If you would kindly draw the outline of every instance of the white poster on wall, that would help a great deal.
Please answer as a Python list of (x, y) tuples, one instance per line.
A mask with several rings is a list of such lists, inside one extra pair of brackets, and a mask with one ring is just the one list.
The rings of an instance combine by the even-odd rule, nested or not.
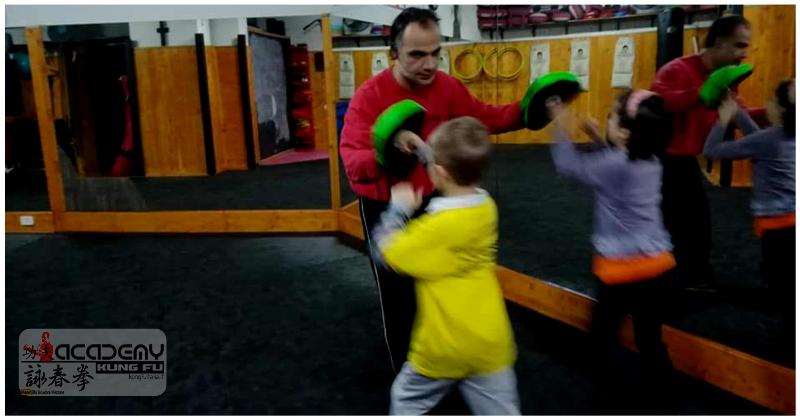
[(355, 87), (355, 76), (353, 56), (349, 53), (341, 53), (339, 56), (339, 98), (350, 98), (353, 96)]
[(583, 40), (576, 40), (571, 43), (571, 50), (570, 71), (577, 75), (581, 84), (582, 90), (589, 91), (590, 52), (590, 41), (585, 39)]
[(389, 60), (386, 53), (382, 52), (377, 52), (372, 55), (372, 75), (374, 76), (378, 74), (385, 69), (388, 68)]
[(635, 53), (634, 40), (630, 37), (620, 37), (617, 41), (615, 49), (613, 70), (612, 77), (612, 88), (630, 88), (632, 84), (633, 71), (635, 60)]
[(539, 44), (535, 44), (531, 47), (530, 54), (530, 82), (531, 84), (534, 80), (550, 71), (550, 54), (549, 43), (543, 43)]
[(448, 51), (443, 48), (440, 52), (438, 59), (438, 70), (450, 74), (450, 59)]

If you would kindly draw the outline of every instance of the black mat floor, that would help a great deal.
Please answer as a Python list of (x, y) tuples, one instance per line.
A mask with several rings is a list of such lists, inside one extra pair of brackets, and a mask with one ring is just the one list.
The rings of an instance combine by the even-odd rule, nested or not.
[[(55, 235), (38, 236), (6, 235), (6, 414), (385, 414), (388, 409), (388, 391), (393, 378), (385, 351), (376, 289), (366, 255), (332, 237), (279, 237), (215, 235)], [(38, 398), (17, 396), (17, 344), (20, 331), (29, 328), (160, 328), (168, 339), (168, 390), (159, 397)], [(588, 335), (528, 310), (508, 304), (520, 352), (516, 367), (523, 414), (598, 414), (602, 412), (653, 414), (653, 407), (636, 405), (636, 354), (623, 352), (630, 387), (619, 391), (626, 403), (610, 410), (596, 399), (598, 388), (590, 378)], [(770, 413), (766, 410), (699, 381), (678, 374), (671, 413), (733, 415)], [(436, 409), (437, 414), (465, 413), (455, 397)]]

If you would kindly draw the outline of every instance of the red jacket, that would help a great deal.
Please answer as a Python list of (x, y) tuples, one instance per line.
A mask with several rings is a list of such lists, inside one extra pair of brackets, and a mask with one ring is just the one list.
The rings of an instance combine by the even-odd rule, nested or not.
[[(440, 71), (435, 76), (431, 84), (419, 87), (412, 91), (401, 86), (395, 79), (390, 68), (366, 81), (356, 92), (349, 105), (341, 135), (340, 152), (351, 188), (358, 196), (386, 202), (390, 197), (390, 186), (404, 179), (389, 179), (376, 160), (374, 147), (371, 137), (371, 128), (380, 113), (393, 104), (404, 99), (412, 99), (421, 104), (427, 110), (420, 137), (425, 141), (434, 129), (442, 123), (459, 116), (472, 116), (481, 120), (493, 134), (516, 130), (523, 128), (519, 103), (497, 106), (485, 104), (476, 99), (460, 81)], [(423, 166), (419, 164), (405, 180), (418, 187), (422, 187), (425, 195), (431, 194), (434, 188)]]
[[(669, 154), (676, 155), (693, 156), (701, 154), (705, 140), (718, 118), (718, 110), (706, 108), (701, 101), (699, 95), (700, 88), (711, 73), (702, 60), (700, 54), (696, 54), (675, 59), (664, 65), (657, 73), (651, 89), (664, 99), (666, 110), (673, 113), (673, 129), (670, 144), (666, 150)], [(764, 117), (764, 109), (752, 109), (748, 111), (757, 122), (763, 123)]]

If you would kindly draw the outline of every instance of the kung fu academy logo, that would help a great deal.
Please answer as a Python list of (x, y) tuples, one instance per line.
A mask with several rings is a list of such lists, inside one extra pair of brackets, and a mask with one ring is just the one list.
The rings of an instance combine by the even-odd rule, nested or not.
[(158, 396), (166, 390), (167, 357), (166, 335), (159, 329), (27, 329), (19, 335), (19, 387), (21, 395), (32, 396)]

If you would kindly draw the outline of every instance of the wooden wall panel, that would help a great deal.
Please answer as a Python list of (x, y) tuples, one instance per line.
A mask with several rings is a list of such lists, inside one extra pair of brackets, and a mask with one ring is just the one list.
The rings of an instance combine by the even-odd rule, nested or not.
[(236, 47), (207, 47), (206, 51), (213, 136), (217, 171), (236, 170), (247, 170), (247, 161), (244, 135), (244, 125), (239, 76), (239, 70)]
[(795, 5), (785, 5), (783, 6), (759, 6), (745, 7), (744, 15), (751, 22), (753, 36), (748, 58), (744, 61), (754, 65), (754, 74), (740, 85), (739, 93), (748, 105), (752, 104), (757, 105), (763, 104), (772, 99), (775, 88), (780, 81), (795, 77)]
[(328, 136), (326, 120), (327, 117), (325, 107), (325, 73), (324, 68), (316, 68), (315, 61), (315, 53), (323, 54), (320, 52), (309, 52), (310, 73), (311, 73), (312, 104), (314, 133), (314, 150), (328, 150)]
[(173, 176), (206, 175), (206, 169), (195, 47), (136, 48), (135, 55), (139, 101), (140, 126), (145, 172), (145, 176)]
[[(754, 107), (762, 107), (773, 98), (775, 88), (783, 80), (795, 77), (795, 5), (776, 5), (774, 6), (757, 6), (745, 7), (744, 16), (751, 22), (752, 30), (752, 45), (746, 62), (753, 64), (755, 73), (740, 85), (739, 94), (745, 104)], [(751, 184), (752, 165), (749, 160), (734, 161), (731, 181), (733, 186), (747, 186)]]
[[(372, 66), (372, 56), (377, 52), (384, 52), (389, 58), (389, 52), (387, 48), (386, 50), (381, 51), (365, 50), (361, 51), (357, 50), (349, 52), (353, 57), (353, 61), (355, 68), (355, 74), (354, 76), (356, 88), (362, 84), (372, 76), (371, 72)], [(335, 86), (335, 92), (338, 99), (339, 91), (339, 57), (340, 53), (334, 52), (336, 59), (334, 60), (333, 67)], [(390, 58), (390, 66), (395, 61)]]
[[(480, 100), (490, 103), (502, 104), (520, 100), (524, 95), (529, 85), (529, 57), (531, 45), (538, 43), (549, 43), (551, 55), (551, 71), (569, 70), (570, 57), (569, 50), (572, 39), (552, 39), (539, 41), (502, 42), (498, 41), (456, 45), (447, 47), (453, 68), (453, 61), (459, 53), (470, 47), (485, 56), (491, 49), (509, 47), (518, 49), (523, 57), (524, 64), (519, 77), (512, 81), (499, 81), (491, 80), (484, 74), (474, 81), (465, 83), (469, 90)], [(572, 106), (580, 113), (596, 117), (605, 130), (605, 117), (613, 105), (613, 99), (623, 90), (610, 88), (612, 68), (611, 63), (600, 66), (594, 66), (590, 74), (590, 91), (581, 95)], [(656, 36), (655, 32), (631, 34), (634, 39), (637, 57), (634, 72), (634, 87), (645, 88), (649, 87), (655, 73)], [(501, 143), (544, 143), (549, 141), (551, 137), (550, 128), (537, 131), (521, 130), (493, 137), (493, 141)], [(594, 63), (601, 62), (602, 58), (612, 56), (618, 36), (606, 36), (588, 37), (591, 43), (591, 58)], [(352, 51), (355, 67), (355, 77), (357, 86), (370, 77), (371, 58), (375, 51), (365, 51)], [(501, 60), (501, 69), (504, 73), (512, 70), (509, 66), (516, 63), (508, 63), (509, 57)], [(470, 73), (470, 59), (466, 58), (462, 64), (466, 67), (459, 69), (464, 73)], [(333, 73), (338, 77), (338, 59)], [(580, 133), (579, 138), (586, 141), (585, 136)]]
[(249, 91), (249, 95), (251, 114), (251, 119), (250, 123), (252, 128), (253, 138), (253, 144), (254, 154), (257, 162), (261, 156), (260, 147), (258, 123), (258, 118), (254, 88), (254, 76), (251, 47), (249, 45), (246, 49), (247, 53), (247, 63), (248, 68), (247, 71), (249, 82), (248, 81)]
[[(748, 62), (752, 62), (757, 66), (755, 74), (743, 84), (740, 93), (746, 104), (762, 107), (771, 93), (771, 86), (775, 86), (777, 82), (794, 74), (794, 6), (745, 6), (745, 16), (753, 23), (753, 48)], [(530, 47), (536, 43), (549, 43), (551, 55), (551, 71), (569, 70), (569, 49), (572, 39), (550, 39), (539, 41), (498, 41), (448, 46), (452, 66), (456, 55), (464, 49), (472, 48), (485, 53), (492, 48), (512, 47), (520, 49), (525, 62), (522, 72), (516, 80), (508, 82), (490, 80), (483, 74), (477, 81), (464, 83), (477, 98), (490, 103), (508, 103), (521, 99), (529, 83), (529, 61)], [(591, 54), (590, 91), (582, 94), (572, 106), (579, 114), (594, 116), (601, 124), (601, 129), (605, 130), (607, 115), (622, 89), (611, 88), (612, 58), (618, 35), (586, 37), (591, 41)], [(657, 32), (644, 32), (626, 35), (634, 38), (636, 54), (633, 82), (634, 88), (649, 88), (654, 78), (657, 48)], [(539, 131), (522, 130), (492, 137), (498, 143), (547, 143), (552, 137), (549, 127)], [(357, 86), (368, 78), (373, 50), (351, 51), (354, 58)], [(684, 51), (686, 55), (695, 53), (693, 39), (696, 38), (698, 47), (702, 48), (708, 28), (685, 28), (684, 41)], [(736, 163), (734, 174), (734, 183), (741, 179), (749, 179), (749, 173), (743, 175), (742, 167), (749, 166), (747, 162)], [(335, 72), (338, 79), (338, 60)], [(577, 138), (586, 140), (582, 134)], [(462, 70), (467, 73), (468, 67)]]

